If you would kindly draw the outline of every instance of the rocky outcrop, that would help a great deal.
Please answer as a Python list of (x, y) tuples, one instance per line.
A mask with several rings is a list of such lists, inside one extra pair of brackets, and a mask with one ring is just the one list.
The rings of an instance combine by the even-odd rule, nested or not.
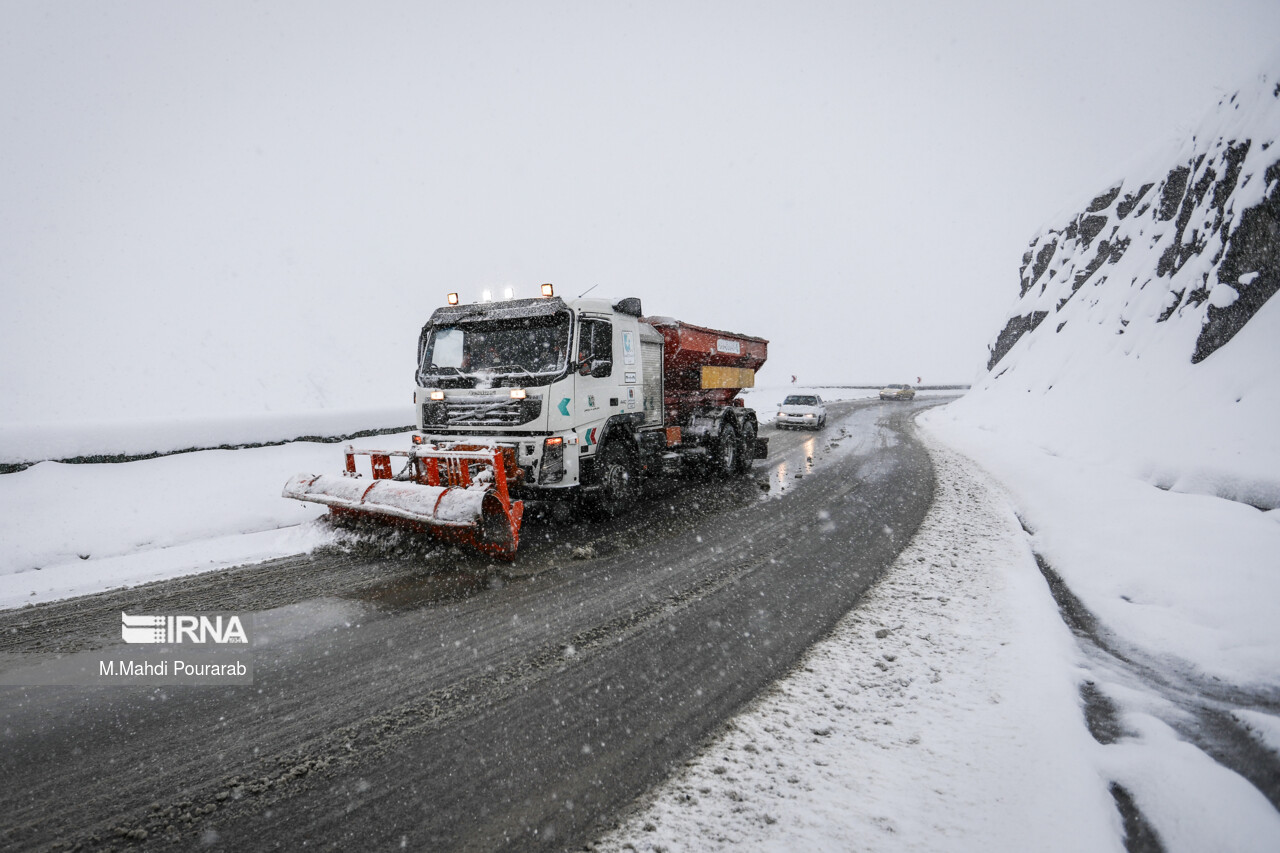
[(1184, 358), (1197, 365), (1226, 345), (1280, 288), (1280, 119), (1280, 85), (1274, 76), (1260, 78), (1256, 87), (1225, 98), (1177, 154), (1149, 174), (1108, 187), (1067, 223), (1044, 230), (1033, 239), (1021, 263), (1020, 296), (1008, 321), (991, 346), (987, 369), (993, 372), (1014, 351), (1035, 336), (1069, 334), (1073, 324), (1108, 324), (1116, 335), (1134, 334), (1131, 324), (1175, 326), (1195, 332), (1184, 336)]

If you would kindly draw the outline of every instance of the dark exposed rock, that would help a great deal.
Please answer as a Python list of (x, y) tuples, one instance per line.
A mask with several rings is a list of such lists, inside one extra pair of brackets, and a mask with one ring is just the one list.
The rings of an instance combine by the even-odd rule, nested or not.
[(1171, 305), (1162, 312), (1157, 319), (1158, 323), (1167, 321), (1176, 311), (1181, 304), (1185, 293), (1185, 289), (1173, 292), (1174, 299)]
[(1117, 217), (1122, 220), (1125, 219), (1137, 204), (1153, 186), (1151, 182), (1140, 187), (1136, 194), (1127, 194), (1117, 206)]
[[(1239, 225), (1231, 237), (1230, 243), (1219, 269), (1219, 280), (1231, 284), (1239, 293), (1238, 299), (1230, 305), (1220, 308), (1211, 304), (1191, 360), (1198, 364), (1234, 337), (1280, 287), (1280, 192), (1275, 182), (1280, 181), (1280, 161), (1267, 169), (1265, 179), (1271, 190), (1262, 203), (1244, 212)], [(1257, 273), (1246, 285), (1241, 283), (1240, 278)]]
[[(1020, 295), (1025, 295), (1035, 281), (1041, 278), (1050, 261), (1057, 246), (1056, 239), (1042, 246), (1039, 252), (1035, 254), (1035, 240), (1023, 257), (1023, 262), (1020, 272), (1022, 282)], [(1030, 266), (1034, 252), (1035, 260), (1034, 267)]]
[(1163, 186), (1157, 214), (1157, 218), (1162, 221), (1167, 221), (1173, 218), (1177, 211), (1185, 190), (1190, 173), (1190, 169), (1185, 166), (1179, 166), (1170, 171)]
[(986, 369), (991, 370), (1008, 352), (1023, 335), (1035, 329), (1044, 319), (1049, 312), (1039, 311), (1030, 314), (1011, 318), (998, 337), (993, 348)]
[(1032, 276), (1033, 280), (1039, 279), (1047, 268), (1050, 261), (1057, 247), (1057, 241), (1053, 240), (1042, 247), (1036, 258), (1035, 265), (1033, 269)]
[(1155, 272), (1158, 277), (1167, 277), (1175, 271), (1175, 265), (1178, 252), (1178, 243), (1173, 243), (1163, 252), (1157, 263)]
[(1219, 214), (1225, 215), (1225, 207), (1227, 199), (1236, 188), (1241, 168), (1250, 148), (1251, 140), (1246, 140), (1242, 143), (1231, 142), (1225, 154), (1225, 169), (1223, 177), (1214, 187), (1213, 206)]
[(1126, 251), (1130, 243), (1129, 239), (1122, 239), (1112, 243), (1106, 240), (1099, 244), (1098, 250), (1094, 257), (1076, 277), (1072, 284), (1072, 292), (1078, 291), (1104, 264), (1117, 262)]
[(1122, 185), (1117, 186), (1097, 197), (1090, 204), (1086, 211), (1088, 213), (1095, 213), (1105, 210), (1109, 207), (1119, 194)]
[[(1230, 144), (1220, 162), (1226, 172), (1220, 180), (1212, 164), (1205, 168), (1200, 177), (1189, 191), (1185, 189), (1186, 177), (1183, 178), (1184, 189), (1178, 208), (1174, 239), (1159, 258), (1156, 268), (1157, 276), (1168, 277), (1177, 273), (1189, 259), (1202, 253), (1207, 245), (1209, 236), (1218, 233), (1224, 225), (1226, 201), (1235, 189), (1241, 165), (1250, 145), (1247, 141), (1239, 145)], [(1198, 212), (1212, 212), (1213, 218), (1187, 233), (1193, 216)], [(1162, 198), (1159, 218), (1168, 220), (1166, 204), (1169, 198), (1168, 185)], [(1209, 211), (1204, 211), (1203, 204), (1206, 196), (1212, 187), (1214, 195)], [(1196, 159), (1197, 170), (1203, 163), (1204, 155)]]
[(1206, 235), (1198, 229), (1194, 229), (1188, 239), (1185, 233), (1193, 215), (1201, 204), (1217, 176), (1213, 168), (1208, 167), (1191, 190), (1184, 195), (1176, 223), (1175, 241), (1161, 258), (1156, 275), (1165, 276), (1173, 274), (1180, 270), (1191, 257), (1201, 253), (1206, 243)]
[(1105, 226), (1108, 220), (1107, 216), (1097, 215), (1092, 215), (1081, 220), (1080, 225), (1080, 232), (1082, 241), (1086, 247), (1090, 245), (1095, 237), (1098, 235)]

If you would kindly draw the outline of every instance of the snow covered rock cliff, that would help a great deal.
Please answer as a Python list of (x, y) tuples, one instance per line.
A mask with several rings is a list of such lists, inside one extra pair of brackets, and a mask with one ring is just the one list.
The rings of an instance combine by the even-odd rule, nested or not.
[(1280, 300), (1270, 299), (1280, 287), (1280, 80), (1280, 74), (1260, 76), (1253, 87), (1224, 98), (1176, 154), (1106, 189), (1074, 218), (1038, 233), (1023, 258), (1020, 294), (1007, 323), (992, 344), (986, 373), (956, 408), (956, 414), (1029, 435), (1052, 454), (1116, 465), (1161, 487), (1216, 495), (1270, 509), (1280, 505)]

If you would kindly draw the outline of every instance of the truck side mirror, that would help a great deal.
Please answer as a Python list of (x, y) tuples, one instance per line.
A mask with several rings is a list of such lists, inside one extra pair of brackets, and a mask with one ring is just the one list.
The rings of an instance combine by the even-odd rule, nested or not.
[(590, 375), (594, 378), (604, 378), (610, 376), (612, 371), (612, 361), (608, 360), (595, 360), (590, 363)]

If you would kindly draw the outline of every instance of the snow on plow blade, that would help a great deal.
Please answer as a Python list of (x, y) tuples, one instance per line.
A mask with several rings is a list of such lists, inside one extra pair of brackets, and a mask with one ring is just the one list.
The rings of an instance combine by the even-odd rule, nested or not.
[[(327, 505), (335, 515), (371, 518), (402, 524), (452, 542), (463, 544), (502, 559), (513, 560), (517, 550), (524, 503), (509, 499), (507, 472), (515, 468), (513, 455), (502, 448), (440, 448), (426, 446), (407, 451), (357, 451), (348, 446), (346, 472), (342, 475), (297, 474), (286, 483), (282, 496)], [(369, 480), (356, 473), (355, 455), (369, 455), (373, 476)], [(390, 460), (394, 455), (409, 460), (404, 471), (393, 479)]]

